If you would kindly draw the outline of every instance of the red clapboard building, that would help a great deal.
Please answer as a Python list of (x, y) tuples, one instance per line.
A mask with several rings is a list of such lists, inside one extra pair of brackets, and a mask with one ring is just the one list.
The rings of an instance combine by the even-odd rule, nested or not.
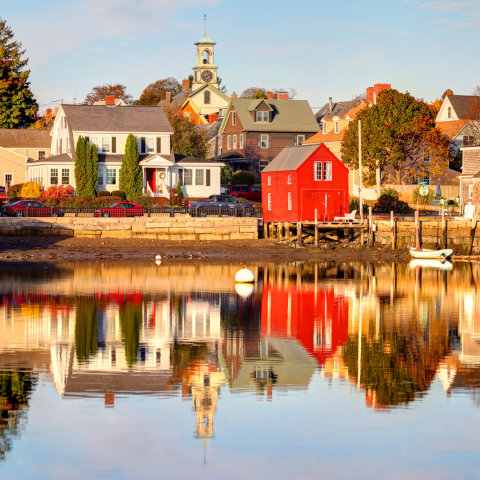
[(335, 217), (340, 217), (349, 212), (348, 175), (348, 170), (336, 156), (323, 144), (321, 145), (304, 145), (284, 148), (261, 173), (262, 179), (262, 196), (263, 216), (264, 222), (291, 222), (314, 221), (316, 208), (318, 221), (333, 221)]

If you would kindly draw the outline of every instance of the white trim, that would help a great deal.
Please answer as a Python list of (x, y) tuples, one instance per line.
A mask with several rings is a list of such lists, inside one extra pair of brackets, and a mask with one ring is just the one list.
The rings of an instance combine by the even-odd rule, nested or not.
[(269, 193), (267, 194), (268, 202), (268, 210), (270, 211), (272, 210), (272, 206), (271, 193)]
[(18, 155), (24, 158), (24, 159), (28, 159), (30, 157), (21, 154), (19, 153), (4, 147), (1, 147), (0, 145), (0, 150), (3, 150), (7, 152), (12, 153), (16, 155)]
[(288, 196), (287, 205), (288, 210), (291, 211), (292, 209), (292, 196), (291, 192), (288, 192)]

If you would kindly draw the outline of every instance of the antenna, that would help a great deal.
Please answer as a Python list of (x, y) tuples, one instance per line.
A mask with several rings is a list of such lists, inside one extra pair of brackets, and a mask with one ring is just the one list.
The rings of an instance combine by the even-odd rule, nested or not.
[(204, 16), (205, 30), (205, 37), (206, 35), (206, 29), (207, 17), (205, 13)]

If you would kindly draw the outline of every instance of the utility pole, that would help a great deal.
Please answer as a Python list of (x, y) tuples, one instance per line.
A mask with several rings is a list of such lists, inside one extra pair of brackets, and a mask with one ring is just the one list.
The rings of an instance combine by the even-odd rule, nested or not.
[(359, 198), (360, 214), (362, 225), (364, 220), (363, 215), (363, 201), (362, 188), (363, 184), (362, 179), (362, 158), (361, 135), (361, 120), (359, 120), (358, 123), (358, 143), (359, 171)]

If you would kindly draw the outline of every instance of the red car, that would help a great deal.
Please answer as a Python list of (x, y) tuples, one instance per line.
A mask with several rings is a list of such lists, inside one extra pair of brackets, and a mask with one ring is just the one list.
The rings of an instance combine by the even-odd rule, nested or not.
[(97, 209), (94, 214), (95, 217), (123, 217), (144, 216), (144, 210), (142, 206), (130, 203), (131, 202), (120, 202), (105, 208)]
[(0, 186), (0, 200), (1, 200), (5, 201), (7, 196), (6, 193), (6, 188), (2, 186)]
[(6, 206), (2, 211), (3, 215), (15, 217), (51, 217), (49, 216), (58, 217), (64, 217), (64, 210), (57, 207), (49, 207), (40, 202), (31, 200), (21, 200)]
[(261, 191), (258, 187), (246, 185), (234, 185), (229, 187), (228, 194), (235, 197), (239, 198), (243, 198), (249, 200), (257, 201), (261, 201)]

